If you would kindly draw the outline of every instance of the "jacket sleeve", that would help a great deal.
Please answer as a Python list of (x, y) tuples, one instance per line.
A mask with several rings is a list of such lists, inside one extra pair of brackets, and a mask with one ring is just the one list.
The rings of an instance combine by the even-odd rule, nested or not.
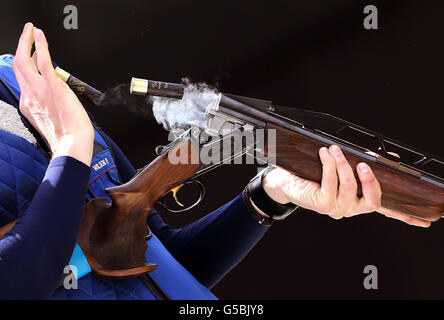
[(261, 225), (251, 216), (241, 194), (237, 197), (209, 214), (191, 224), (179, 229), (170, 229), (163, 221), (157, 212), (151, 214), (148, 221), (151, 229), (162, 242), (174, 257), (204, 285), (209, 288), (213, 287), (219, 281), (247, 255), (263, 236), (269, 227)]
[(83, 212), (90, 170), (88, 166), (73, 158), (64, 156), (53, 159), (48, 166), (45, 175), (28, 208), (22, 217), (10, 231), (0, 241), (0, 299), (39, 299), (48, 297), (56, 288), (63, 274), (64, 268), (68, 263), (75, 244)]
[[(240, 195), (231, 201), (197, 221), (180, 229), (172, 229), (164, 222), (157, 211), (153, 210), (148, 219), (148, 224), (150, 228), (175, 258), (204, 285), (210, 288), (215, 285), (218, 281), (241, 261), (263, 236), (268, 228), (259, 224), (250, 214), (242, 196)], [(135, 174), (135, 170), (118, 146), (107, 136), (103, 134), (113, 152), (117, 167), (124, 183), (126, 182)]]

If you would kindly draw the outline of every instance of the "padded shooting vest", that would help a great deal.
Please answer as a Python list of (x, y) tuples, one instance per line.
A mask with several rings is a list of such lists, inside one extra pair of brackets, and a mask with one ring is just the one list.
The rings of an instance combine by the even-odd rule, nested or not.
[[(0, 129), (0, 227), (21, 217), (26, 210), (44, 176), (49, 162), (43, 151), (35, 144), (17, 135)], [(77, 243), (69, 263), (77, 267), (78, 289), (59, 289), (49, 298), (54, 299), (156, 299), (139, 278), (116, 280), (105, 279), (93, 273), (80, 247)], [(163, 291), (172, 299), (216, 299), (216, 297), (173, 258), (156, 236), (152, 235), (147, 241), (149, 249), (146, 253), (147, 261), (158, 264), (158, 268), (150, 273), (151, 277), (155, 280)], [(110, 199), (103, 190), (121, 183), (111, 150), (101, 133), (100, 128), (95, 128), (94, 154), (91, 164), (91, 171), (89, 182), (88, 200), (98, 197), (104, 197)], [(12, 69), (13, 55), (2, 55), (0, 59), (0, 99), (18, 108), (20, 91)]]

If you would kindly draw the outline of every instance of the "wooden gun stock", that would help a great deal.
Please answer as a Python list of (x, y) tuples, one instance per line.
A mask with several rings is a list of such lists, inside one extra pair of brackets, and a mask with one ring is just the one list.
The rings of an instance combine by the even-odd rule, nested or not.
[[(343, 151), (345, 156), (349, 162), (353, 169), (358, 182), (358, 194), (362, 195), (361, 187), (359, 181), (356, 171), (356, 165), (361, 162), (366, 162), (371, 168), (380, 183), (382, 190), (382, 206), (386, 208), (396, 210), (416, 217), (428, 221), (436, 221), (444, 214), (444, 190), (439, 187), (420, 179), (418, 175), (414, 177), (415, 172), (408, 173), (400, 171), (377, 162), (369, 162), (356, 155)], [(293, 172), (297, 175), (306, 179), (312, 180), (320, 183), (322, 175), (322, 168), (318, 153), (319, 148), (329, 146), (301, 134), (268, 123), (267, 128), (276, 130), (276, 154), (271, 156), (275, 157), (277, 164), (282, 167)]]
[[(198, 152), (190, 141), (180, 141), (169, 150), (159, 156), (130, 181), (122, 185), (106, 189), (106, 192), (112, 200), (111, 202), (104, 198), (96, 198), (86, 204), (78, 238), (78, 242), (84, 253), (93, 271), (98, 274), (110, 278), (120, 278), (137, 276), (155, 269), (157, 265), (146, 262), (145, 253), (147, 246), (145, 238), (148, 232), (147, 218), (152, 209), (154, 203), (162, 196), (175, 187), (179, 186), (195, 174), (200, 165), (192, 163), (191, 158), (195, 159)], [(188, 149), (188, 163), (171, 164), (168, 157), (169, 152), (182, 152)]]

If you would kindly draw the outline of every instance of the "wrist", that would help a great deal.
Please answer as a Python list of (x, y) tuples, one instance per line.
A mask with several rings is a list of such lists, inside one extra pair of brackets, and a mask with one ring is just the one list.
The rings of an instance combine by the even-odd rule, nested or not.
[(262, 186), (266, 194), (273, 200), (280, 204), (287, 204), (291, 202), (286, 193), (284, 188), (285, 184), (288, 179), (289, 174), (287, 171), (276, 168), (268, 171), (262, 177)]
[(90, 166), (92, 157), (93, 149), (94, 135), (94, 131), (91, 132), (87, 130), (72, 134), (66, 134), (59, 138), (56, 145), (52, 150), (52, 159), (61, 156), (69, 156), (77, 160), (82, 162), (88, 166)]

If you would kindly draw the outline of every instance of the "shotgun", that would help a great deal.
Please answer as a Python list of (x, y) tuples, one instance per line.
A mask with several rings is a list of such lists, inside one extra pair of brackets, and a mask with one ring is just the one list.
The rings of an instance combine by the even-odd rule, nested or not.
[[(172, 191), (175, 198), (177, 190), (202, 174), (220, 165), (239, 159), (244, 154), (251, 154), (263, 163), (280, 166), (304, 178), (320, 182), (322, 173), (318, 151), (322, 146), (339, 145), (353, 169), (360, 162), (367, 162), (382, 186), (382, 206), (429, 221), (437, 221), (444, 214), (444, 160), (359, 126), (327, 114), (274, 105), (269, 101), (219, 93), (217, 100), (204, 110), (207, 118), (204, 128), (192, 126), (169, 144), (157, 149), (158, 156), (129, 182), (106, 190), (113, 202), (100, 198), (94, 199), (87, 204), (79, 237), (79, 242), (95, 272), (108, 277), (133, 276), (152, 270), (153, 266), (145, 261), (147, 224), (146, 220), (153, 206), (163, 196)], [(185, 85), (133, 78), (130, 87), (130, 94), (159, 96), (179, 100), (184, 94)], [(394, 156), (392, 152), (398, 153), (400, 158)], [(362, 195), (361, 186), (357, 193)]]
[[(274, 105), (269, 101), (219, 93), (216, 101), (205, 109), (206, 121), (203, 128), (192, 126), (169, 144), (156, 149), (158, 156), (140, 171), (129, 182), (105, 190), (111, 201), (104, 198), (95, 198), (86, 204), (78, 239), (80, 245), (93, 271), (100, 275), (111, 278), (121, 278), (137, 276), (155, 269), (157, 265), (146, 262), (145, 253), (147, 247), (145, 236), (149, 230), (146, 221), (153, 207), (157, 203), (168, 209), (160, 199), (171, 191), (176, 200), (177, 191), (183, 186), (197, 181), (197, 177), (219, 166), (241, 158), (245, 153), (256, 157), (260, 163), (280, 166), (305, 179), (321, 182), (322, 169), (318, 154), (319, 148), (334, 144), (339, 145), (353, 169), (360, 162), (366, 162), (372, 169), (382, 188), (382, 206), (428, 221), (437, 221), (444, 214), (444, 161), (435, 156), (331, 115), (305, 110)], [(130, 87), (130, 94), (159, 96), (172, 99), (180, 99), (184, 93), (185, 85), (133, 78)], [(63, 79), (75, 88), (76, 93), (90, 97), (93, 102), (100, 100), (100, 92), (68, 74), (63, 72)], [(186, 210), (196, 205), (203, 197), (203, 187), (198, 183), (201, 188), (200, 198), (194, 204), (177, 212)], [(0, 230), (0, 236), (8, 231), (12, 227), (11, 223)], [(359, 184), (358, 195), (363, 195)], [(227, 152), (226, 146), (235, 146)], [(393, 156), (392, 152), (397, 153), (401, 158)]]

